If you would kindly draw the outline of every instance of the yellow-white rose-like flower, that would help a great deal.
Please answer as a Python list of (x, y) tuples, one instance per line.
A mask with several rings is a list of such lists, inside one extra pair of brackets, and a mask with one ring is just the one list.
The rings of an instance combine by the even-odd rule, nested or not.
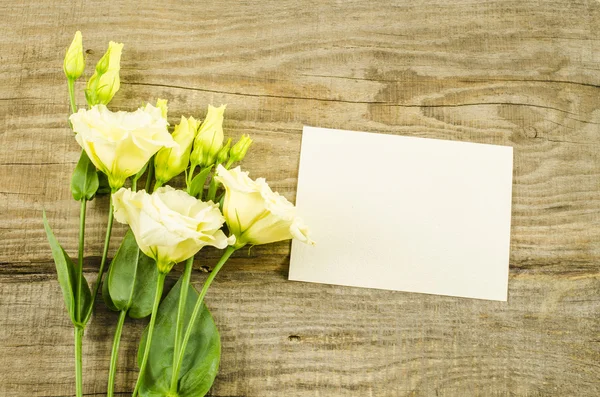
[(156, 260), (159, 271), (165, 273), (169, 271), (175, 263), (182, 262), (197, 253), (202, 247), (209, 245), (222, 249), (234, 241), (233, 237), (228, 239), (221, 229), (225, 220), (216, 204), (210, 202), (203, 202), (189, 195), (183, 191), (166, 186), (158, 189), (151, 195), (142, 190), (134, 193), (129, 189), (122, 188), (113, 195), (114, 215), (117, 221), (128, 224), (133, 232), (139, 247), (146, 255)]
[(96, 167), (107, 175), (109, 183), (113, 191), (121, 187), (129, 176), (135, 175), (161, 147), (172, 147), (177, 146), (167, 128), (167, 121), (162, 117), (160, 108), (148, 105), (133, 112), (112, 112), (103, 105), (97, 105), (88, 110), (81, 109), (69, 117), (76, 135), (76, 139)]
[(223, 204), (223, 213), (230, 231), (236, 238), (235, 248), (239, 248), (247, 244), (256, 245), (265, 244), (295, 238), (307, 244), (315, 244), (308, 236), (308, 229), (297, 215), (296, 207), (284, 197), (271, 190), (264, 178), (259, 178), (255, 181), (248, 177), (248, 172), (242, 172), (239, 166), (230, 171), (221, 165), (217, 167), (217, 180), (224, 185), (226, 191)]
[(196, 120), (192, 117), (187, 119), (182, 116), (179, 124), (175, 126), (172, 136), (177, 145), (173, 147), (160, 149), (154, 159), (156, 180), (161, 185), (183, 172), (188, 166), (191, 148), (196, 134), (197, 126)]

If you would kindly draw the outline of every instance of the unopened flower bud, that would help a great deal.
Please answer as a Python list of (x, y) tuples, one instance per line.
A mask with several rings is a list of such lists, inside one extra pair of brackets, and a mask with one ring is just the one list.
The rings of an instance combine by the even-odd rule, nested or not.
[(181, 173), (188, 167), (190, 153), (197, 127), (197, 121), (192, 117), (188, 119), (182, 116), (179, 124), (175, 126), (172, 136), (178, 146), (172, 148), (166, 147), (158, 151), (154, 159), (156, 180), (162, 185)]
[(229, 138), (227, 142), (221, 149), (218, 153), (217, 155), (216, 164), (221, 164), (225, 163), (228, 159), (231, 145), (231, 138)]
[(167, 107), (168, 100), (159, 98), (157, 101), (156, 107), (158, 107), (161, 111), (162, 116), (166, 121), (168, 114), (168, 105)]
[(97, 74), (101, 75), (107, 73), (108, 69), (109, 69), (111, 46), (98, 62), (96, 65), (95, 70)]
[(110, 41), (108, 50), (100, 60), (96, 66), (96, 70), (94, 74), (89, 80), (87, 84), (86, 97), (90, 106), (98, 104), (108, 104), (112, 99), (120, 87), (120, 79), (119, 75), (120, 67), (120, 61), (123, 45), (122, 43), (117, 43)]
[(82, 35), (80, 31), (77, 31), (70, 46), (67, 51), (64, 59), (64, 63), (63, 67), (66, 77), (70, 80), (75, 80), (79, 78), (82, 74), (85, 67), (85, 63), (83, 54), (82, 41)]
[(231, 149), (229, 155), (230, 153), (229, 165), (233, 164), (234, 162), (238, 162), (243, 160), (249, 148), (253, 141), (249, 136), (245, 134), (240, 139)]
[(194, 147), (191, 156), (191, 160), (192, 164), (199, 165), (203, 167), (211, 166), (215, 164), (217, 156), (223, 145), (224, 136), (223, 131), (223, 114), (227, 105), (223, 105), (217, 108), (209, 104), (207, 115), (197, 133), (194, 143)]

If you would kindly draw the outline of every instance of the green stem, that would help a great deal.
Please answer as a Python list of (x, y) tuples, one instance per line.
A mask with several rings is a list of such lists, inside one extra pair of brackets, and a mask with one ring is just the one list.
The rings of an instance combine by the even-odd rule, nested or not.
[(122, 331), (127, 312), (126, 310), (122, 310), (120, 313), (117, 325), (114, 336), (113, 341), (110, 364), (109, 375), (107, 390), (107, 397), (112, 397), (114, 394), (114, 384), (116, 373), (117, 364), (118, 358), (118, 354)]
[(78, 257), (78, 266), (77, 270), (78, 272), (77, 276), (76, 293), (77, 310), (76, 317), (77, 321), (81, 321), (82, 312), (81, 314), (82, 307), (81, 296), (83, 277), (84, 248), (85, 225), (86, 209), (87, 200), (82, 199), (80, 205), (80, 217), (79, 234)]
[(163, 185), (164, 184), (160, 181), (156, 180), (155, 184), (154, 185), (153, 191), (155, 191)]
[(75, 342), (75, 360), (76, 368), (75, 366), (76, 384), (76, 397), (83, 397), (82, 384), (82, 340), (84, 329), (80, 327), (76, 326), (74, 330)]
[(190, 166), (189, 172), (187, 176), (186, 185), (188, 193), (189, 193), (191, 185), (193, 179), (193, 175), (194, 171), (197, 166), (197, 165), (192, 163)]
[[(185, 269), (182, 277), (182, 283), (180, 292), (176, 328), (174, 342), (174, 350), (172, 368), (175, 368), (178, 361), (179, 349), (181, 344), (182, 330), (184, 318), (184, 311), (187, 301), (187, 297), (193, 264), (194, 257), (193, 256), (187, 260), (185, 264)], [(171, 391), (176, 391), (177, 385), (177, 375), (173, 370), (172, 374), (171, 385)]]
[(92, 301), (89, 307), (84, 320), (82, 324), (87, 324), (93, 310), (96, 298), (99, 288), (101, 284), (108, 253), (111, 234), (114, 216), (112, 197), (111, 195), (109, 206), (109, 211), (103, 251), (100, 267), (98, 271), (98, 274), (91, 298)]
[(76, 113), (77, 111), (75, 101), (74, 88), (74, 84), (75, 80), (71, 79), (67, 79), (69, 95), (71, 109), (71, 113)]
[(213, 176), (210, 183), (207, 196), (207, 200), (212, 201), (214, 202), (216, 194), (218, 184), (214, 177), (215, 176)]
[(151, 193), (149, 189), (150, 189), (153, 177), (154, 177), (154, 158), (152, 157), (149, 161), (147, 175), (147, 177), (145, 185), (145, 190), (147, 193)]
[(193, 326), (199, 313), (201, 307), (205, 296), (209, 287), (219, 271), (236, 249), (229, 245), (219, 261), (205, 282), (196, 303), (192, 314), (187, 326), (185, 335), (178, 356), (179, 356), (176, 367), (173, 369), (175, 378), (178, 378), (188, 342), (192, 332)]
[(165, 281), (166, 273), (160, 272), (157, 279), (156, 289), (153, 307), (150, 322), (148, 328), (148, 332), (147, 336), (141, 366), (140, 364), (140, 369), (132, 397), (134, 397), (137, 395), (142, 382), (144, 373), (148, 358), (150, 350), (157, 312)]

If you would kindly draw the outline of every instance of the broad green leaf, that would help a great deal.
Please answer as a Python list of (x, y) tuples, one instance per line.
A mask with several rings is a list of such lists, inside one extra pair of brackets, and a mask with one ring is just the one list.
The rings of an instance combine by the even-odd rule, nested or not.
[[(204, 304), (194, 324), (192, 333), (187, 346), (178, 380), (177, 397), (200, 397), (205, 395), (211, 387), (217, 374), (219, 365), (221, 349), (220, 337), (212, 316)], [(154, 397), (171, 395), (169, 392), (171, 380), (174, 343), (181, 278), (171, 290), (159, 307), (148, 361), (140, 392), (143, 397)], [(184, 334), (199, 293), (190, 285), (185, 307), (183, 332)], [(138, 351), (138, 365), (140, 365), (147, 337), (148, 330), (146, 327)]]
[(81, 325), (77, 319), (77, 314), (76, 309), (80, 303), (82, 306), (81, 312), (84, 314), (91, 303), (91, 292), (85, 278), (82, 281), (82, 296), (81, 303), (77, 302), (76, 295), (76, 287), (77, 289), (75, 266), (68, 255), (61, 246), (50, 228), (45, 212), (44, 210), (43, 215), (44, 226), (51, 249), (57, 272), (58, 279), (63, 295), (66, 307), (72, 322), (76, 325)]
[(198, 174), (194, 177), (191, 183), (190, 190), (190, 195), (200, 197), (201, 199), (206, 180), (209, 174), (213, 167), (208, 167), (204, 169)]
[(129, 230), (126, 234), (116, 254), (111, 263), (105, 283), (110, 302), (116, 310), (130, 310), (129, 315), (134, 318), (142, 318), (147, 316), (151, 313), (158, 272), (154, 261), (139, 250), (133, 233)]
[(131, 230), (129, 230), (123, 239), (121, 244), (110, 265), (107, 277), (108, 290), (112, 301), (115, 307), (119, 310), (128, 310), (130, 306), (135, 286), (135, 281), (137, 269), (137, 265), (140, 253), (138, 246)]
[(146, 255), (141, 251), (138, 263), (138, 269), (136, 275), (136, 279), (133, 298), (131, 304), (128, 315), (133, 318), (143, 318), (149, 316), (151, 313), (155, 294), (158, 275), (158, 269), (154, 260)]
[(102, 282), (102, 292), (101, 290), (103, 300), (108, 309), (112, 311), (119, 311), (116, 307), (112, 301), (108, 288), (108, 283), (106, 277)]
[(95, 167), (84, 150), (82, 150), (80, 157), (71, 179), (71, 191), (74, 199), (78, 201), (83, 199), (87, 200), (91, 200), (97, 192), (99, 185), (98, 175)]
[(111, 189), (108, 181), (108, 177), (103, 172), (99, 171), (97, 171), (97, 175), (99, 180), (99, 185), (98, 189), (96, 193), (96, 196), (106, 195), (111, 193)]

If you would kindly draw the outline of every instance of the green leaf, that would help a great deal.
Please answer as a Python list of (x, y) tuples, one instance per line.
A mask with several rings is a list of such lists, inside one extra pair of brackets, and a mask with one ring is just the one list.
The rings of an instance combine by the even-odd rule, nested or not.
[(71, 191), (74, 199), (78, 201), (83, 199), (87, 200), (91, 200), (97, 192), (99, 185), (99, 181), (95, 166), (93, 164), (84, 150), (82, 150), (80, 157), (71, 179)]
[(137, 182), (145, 172), (148, 167), (149, 162), (147, 162), (143, 167), (137, 174), (132, 177), (132, 181), (136, 181), (137, 184)]
[(75, 312), (74, 283), (75, 277), (75, 273), (70, 261), (68, 261), (65, 257), (64, 251), (58, 242), (51, 229), (48, 223), (45, 211), (44, 210), (43, 215), (44, 226), (51, 249), (57, 272), (58, 279), (63, 295), (66, 307), (73, 323), (76, 323)]
[(116, 254), (111, 263), (105, 283), (110, 301), (116, 310), (130, 310), (130, 316), (134, 318), (142, 318), (147, 316), (151, 313), (158, 272), (154, 260), (148, 257), (139, 250), (133, 233), (129, 230), (126, 234)]
[(128, 314), (130, 317), (138, 319), (151, 315), (158, 275), (158, 269), (154, 260), (146, 255), (141, 251), (138, 263), (138, 270), (136, 274), (136, 279), (133, 298)]
[(116, 307), (112, 301), (108, 288), (108, 283), (105, 278), (102, 283), (102, 292), (101, 290), (103, 300), (108, 309), (112, 311), (119, 311)]
[[(89, 308), (93, 303), (91, 295), (91, 291), (86, 279), (82, 276), (83, 278), (81, 284), (81, 299), (82, 300), (78, 301), (77, 296), (77, 274), (75, 270), (76, 267), (74, 263), (65, 251), (63, 249), (63, 253), (70, 263), (72, 270), (73, 268), (74, 277), (73, 292), (75, 297), (76, 307), (82, 306), (79, 311), (83, 317), (87, 313)], [(85, 326), (84, 322), (78, 321), (75, 325)]]
[(81, 303), (77, 302), (76, 295), (77, 281), (75, 267), (73, 262), (61, 246), (50, 228), (45, 212), (44, 210), (43, 215), (44, 226), (51, 249), (57, 272), (58, 279), (63, 295), (66, 307), (73, 324), (78, 326), (82, 325), (77, 319), (77, 314), (76, 309), (80, 303), (82, 306), (81, 312), (85, 313), (92, 301), (90, 289), (84, 277), (82, 281), (82, 298)]
[(133, 295), (133, 290), (135, 287), (135, 281), (137, 270), (137, 265), (140, 252), (132, 232), (129, 230), (124, 237), (120, 246), (111, 263), (106, 280), (110, 297), (115, 307), (120, 311), (129, 309)]
[[(205, 395), (211, 387), (217, 374), (219, 365), (221, 349), (220, 337), (212, 316), (204, 304), (194, 324), (192, 332), (186, 350), (178, 379), (177, 397), (200, 397)], [(181, 278), (171, 290), (159, 307), (148, 361), (140, 391), (142, 396), (147, 397), (164, 396), (169, 395), (172, 367), (175, 331), (176, 327), (179, 296), (181, 285)], [(199, 293), (190, 285), (184, 312), (184, 334)], [(146, 327), (138, 351), (138, 364), (140, 364), (147, 337), (148, 330)]]
[(103, 172), (99, 171), (97, 171), (97, 175), (99, 180), (99, 186), (97, 192), (96, 191), (96, 196), (100, 196), (109, 194), (111, 193), (111, 189), (108, 181), (108, 177)]
[(207, 177), (212, 169), (212, 167), (207, 167), (202, 170), (199, 174), (194, 177), (191, 183), (189, 195), (201, 197)]

